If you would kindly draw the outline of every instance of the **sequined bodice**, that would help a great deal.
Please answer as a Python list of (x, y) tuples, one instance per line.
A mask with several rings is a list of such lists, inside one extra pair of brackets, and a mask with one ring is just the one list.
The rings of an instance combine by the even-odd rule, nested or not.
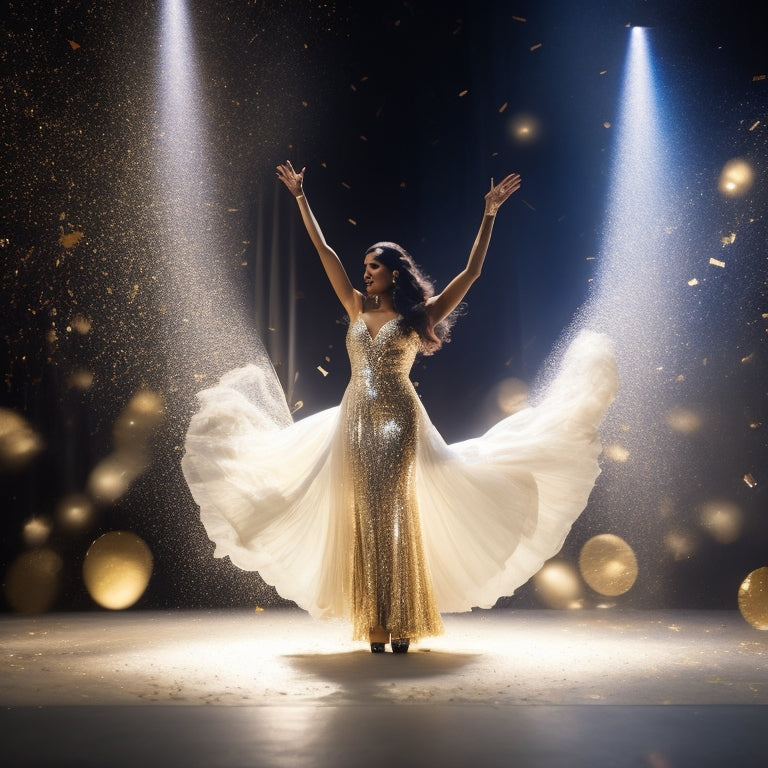
[(394, 318), (386, 322), (373, 338), (362, 317), (360, 316), (349, 327), (346, 343), (351, 365), (351, 384), (364, 386), (371, 396), (383, 394), (383, 390), (399, 380), (407, 379), (419, 347), (419, 339), (415, 331), (402, 330), (400, 318)]

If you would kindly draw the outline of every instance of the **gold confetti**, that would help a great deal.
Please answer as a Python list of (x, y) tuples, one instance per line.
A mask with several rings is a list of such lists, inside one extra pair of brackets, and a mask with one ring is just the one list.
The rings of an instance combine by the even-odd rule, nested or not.
[(734, 243), (736, 239), (736, 233), (732, 233), (722, 237), (721, 242), (723, 246), (726, 246)]
[(75, 231), (66, 233), (62, 232), (59, 238), (59, 242), (65, 249), (70, 249), (76, 246), (84, 236), (84, 232), (80, 231)]
[(743, 479), (746, 485), (750, 488), (754, 488), (757, 484), (757, 482), (751, 473), (748, 473), (744, 475)]
[(328, 371), (326, 371), (323, 367), (318, 365), (316, 369), (325, 377), (328, 375)]
[(742, 358), (741, 359), (741, 363), (744, 364), (748, 364), (754, 362), (755, 356), (754, 352)]
[(345, 189), (351, 189), (351, 185), (348, 183), (344, 181), (342, 181), (341, 184)]
[(498, 111), (500, 114), (504, 112), (506, 110), (508, 106), (508, 102), (504, 102), (500, 107), (498, 110)]
[(750, 126), (749, 131), (753, 131), (754, 130), (759, 126), (761, 122), (760, 120), (757, 120)]
[(760, 74), (762, 75), (757, 75), (753, 76), (752, 81), (754, 82), (761, 81), (767, 79), (768, 79), (768, 75), (764, 74)]
[(466, 89), (458, 93), (459, 98), (461, 98), (465, 96), (468, 92)]
[(81, 314), (77, 314), (72, 318), (71, 325), (75, 331), (82, 335), (87, 335), (91, 329), (91, 321)]
[(526, 23), (527, 19), (523, 17), (515, 16), (510, 17), (515, 21), (523, 23)]
[(603, 127), (607, 129), (611, 127), (611, 123), (608, 121), (604, 121), (603, 123)]
[(542, 43), (538, 43), (530, 47), (530, 51), (534, 51), (541, 47), (542, 47), (543, 44)]
[(68, 40), (69, 45), (70, 45), (72, 50), (76, 50), (80, 48), (82, 46), (76, 42), (72, 40)]
[(694, 286), (699, 284), (699, 282), (697, 278), (693, 278), (686, 283), (690, 286)]
[(357, 226), (357, 221), (351, 218), (348, 218), (348, 221), (351, 225), (356, 226)]
[(722, 268), (726, 267), (725, 266), (725, 262), (723, 261), (718, 260), (713, 257), (709, 259), (709, 264), (715, 266)]

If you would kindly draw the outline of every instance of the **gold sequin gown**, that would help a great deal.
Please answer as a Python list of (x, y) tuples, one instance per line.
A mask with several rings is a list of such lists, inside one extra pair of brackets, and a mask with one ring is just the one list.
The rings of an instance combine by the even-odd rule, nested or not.
[(387, 322), (373, 338), (360, 317), (349, 325), (347, 343), (351, 365), (351, 379), (341, 405), (293, 422), (273, 369), (267, 364), (245, 366), (225, 374), (217, 385), (198, 394), (200, 408), (190, 421), (181, 467), (217, 556), (228, 556), (237, 567), (257, 572), (282, 595), (318, 617), (344, 617), (352, 621), (354, 637), (367, 640), (369, 629), (380, 623), (396, 637), (422, 638), (443, 631), (439, 614), (492, 606), (500, 596), (510, 595), (560, 549), (574, 521), (584, 509), (599, 472), (599, 423), (617, 388), (616, 369), (609, 338), (584, 330), (572, 341), (538, 404), (506, 417), (481, 436), (448, 446), (431, 423), (408, 377), (419, 343), (414, 333), (403, 330), (398, 320)]
[(370, 630), (378, 625), (387, 629), (394, 638), (407, 637), (413, 639), (442, 633), (442, 625), (424, 552), (416, 489), (415, 465), (419, 432), (419, 402), (409, 376), (419, 345), (418, 335), (413, 330), (403, 330), (400, 319), (389, 320), (373, 338), (360, 316), (350, 327), (347, 336), (347, 348), (351, 363), (351, 379), (341, 407), (341, 422), (343, 433), (344, 485), (351, 488), (354, 534), (351, 607), (355, 639), (366, 639)]

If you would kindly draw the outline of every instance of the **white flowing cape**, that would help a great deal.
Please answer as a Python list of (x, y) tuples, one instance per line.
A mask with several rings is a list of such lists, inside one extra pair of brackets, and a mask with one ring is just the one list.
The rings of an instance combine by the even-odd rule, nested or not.
[[(617, 374), (609, 338), (584, 330), (572, 341), (540, 403), (507, 417), (479, 437), (448, 446), (421, 408), (416, 470), (418, 497), (425, 547), (439, 609), (445, 613), (492, 606), (500, 596), (510, 595), (559, 551), (573, 523), (585, 507), (599, 472), (599, 424), (616, 391)], [(350, 515), (340, 500), (341, 454), (339, 406), (293, 422), (273, 369), (251, 365), (228, 372), (217, 385), (198, 394), (200, 409), (191, 419), (181, 466), (218, 558), (226, 556), (241, 569), (255, 571), (283, 597), (292, 600), (315, 617), (346, 615), (342, 588), (353, 534)]]

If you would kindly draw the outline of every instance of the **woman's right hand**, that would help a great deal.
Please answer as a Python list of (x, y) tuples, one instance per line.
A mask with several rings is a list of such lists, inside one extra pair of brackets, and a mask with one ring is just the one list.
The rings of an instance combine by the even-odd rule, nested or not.
[(305, 168), (297, 173), (289, 160), (284, 164), (277, 165), (277, 176), (285, 185), (296, 198), (303, 194), (303, 183)]

